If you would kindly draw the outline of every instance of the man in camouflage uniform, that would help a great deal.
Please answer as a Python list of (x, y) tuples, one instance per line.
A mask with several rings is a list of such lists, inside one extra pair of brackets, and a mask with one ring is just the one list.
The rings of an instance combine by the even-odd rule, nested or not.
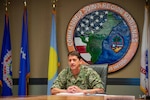
[(104, 88), (102, 84), (102, 81), (100, 77), (97, 73), (97, 72), (93, 70), (93, 69), (81, 64), (82, 63), (80, 54), (76, 51), (73, 51), (68, 53), (68, 61), (69, 67), (66, 68), (61, 71), (54, 83), (52, 87), (51, 88), (51, 94), (54, 95), (58, 93), (66, 92), (69, 93), (77, 93), (81, 92), (86, 94), (89, 93), (91, 94), (96, 93), (102, 93), (104, 92)]

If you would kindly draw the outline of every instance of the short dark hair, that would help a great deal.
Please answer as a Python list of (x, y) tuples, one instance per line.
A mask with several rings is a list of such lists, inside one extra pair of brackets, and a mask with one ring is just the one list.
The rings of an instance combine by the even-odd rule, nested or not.
[(69, 57), (70, 55), (73, 56), (77, 56), (78, 60), (79, 59), (83, 58), (81, 57), (79, 52), (77, 51), (70, 51), (68, 54)]

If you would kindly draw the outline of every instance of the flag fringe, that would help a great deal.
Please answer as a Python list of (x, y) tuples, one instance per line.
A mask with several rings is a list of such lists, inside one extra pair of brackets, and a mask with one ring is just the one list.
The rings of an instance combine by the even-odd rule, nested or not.
[(140, 90), (145, 94), (147, 94), (148, 91), (144, 88), (141, 86), (140, 85)]
[(2, 87), (2, 81), (0, 79), (0, 87)]

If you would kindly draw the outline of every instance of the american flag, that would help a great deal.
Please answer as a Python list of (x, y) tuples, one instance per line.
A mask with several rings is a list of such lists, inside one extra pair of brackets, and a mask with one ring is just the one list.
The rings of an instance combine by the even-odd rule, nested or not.
[(87, 35), (88, 37), (88, 33), (90, 33), (95, 34), (93, 33), (100, 31), (98, 30), (102, 29), (103, 25), (103, 23), (107, 21), (107, 17), (108, 11), (96, 11), (94, 12), (93, 12), (89, 14), (79, 21), (79, 22), (76, 28), (76, 34)]

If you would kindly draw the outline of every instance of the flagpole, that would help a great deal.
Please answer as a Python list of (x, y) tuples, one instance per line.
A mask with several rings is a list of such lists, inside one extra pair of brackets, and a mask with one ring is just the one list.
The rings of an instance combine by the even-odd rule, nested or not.
[[(5, 14), (6, 14), (8, 9), (7, 8), (8, 4), (9, 4), (11, 3), (6, 0), (5, 1), (5, 5), (4, 3), (5, 7)], [(2, 84), (3, 86), (1, 79), (0, 81), (0, 87), (2, 87)], [(0, 95), (1, 93), (3, 91), (0, 91)]]
[[(27, 75), (26, 80), (26, 95), (29, 95), (29, 75)], [(24, 0), (24, 6), (27, 7), (27, 2), (28, 1)]]
[(52, 6), (52, 18), (51, 29), (50, 42), (49, 55), (48, 70), (48, 80), (47, 91), (47, 95), (51, 95), (51, 91), (50, 90), (55, 79), (56, 79), (57, 75), (58, 71), (57, 73), (58, 63), (57, 45), (56, 34), (57, 34), (56, 31), (56, 1), (58, 0), (51, 0)]
[[(3, 96), (12, 96), (13, 93), (12, 92), (13, 83), (12, 76), (12, 55), (11, 48), (10, 35), (9, 22), (9, 18), (7, 10), (8, 10), (7, 8), (8, 4), (9, 4), (11, 3), (7, 1), (7, 0), (5, 0), (5, 13), (4, 28), (4, 32), (2, 44), (2, 48), (0, 62), (1, 62), (0, 67), (0, 86), (2, 86), (1, 90), (0, 91), (0, 95)], [(5, 71), (6, 70), (8, 71)]]
[[(28, 81), (26, 77), (26, 95), (30, 94), (29, 93), (28, 89), (29, 85), (28, 87)], [(26, 0), (24, 0), (24, 1), (23, 3), (25, 8), (27, 5)]]
[[(146, 99), (150, 99), (150, 87), (149, 87), (150, 85), (149, 85), (150, 83), (149, 82), (150, 82), (150, 75), (149, 74), (150, 74), (149, 72), (150, 71), (149, 67), (150, 68), (150, 64), (148, 64), (148, 94), (146, 94)], [(149, 0), (145, 0), (146, 2), (145, 3), (149, 13)], [(147, 34), (148, 34), (148, 37), (147, 37), (148, 39), (147, 40), (149, 39), (149, 34), (150, 34), (149, 31), (150, 29), (147, 29)], [(149, 53), (150, 51), (149, 51), (149, 46), (148, 46), (148, 59), (149, 59), (150, 55), (149, 55), (150, 53)], [(149, 28), (149, 26), (150, 24), (148, 24), (148, 26), (147, 26)], [(149, 23), (149, 20), (148, 20), (148, 23)], [(149, 18), (148, 18), (149, 19)], [(148, 42), (148, 41), (147, 41)]]

